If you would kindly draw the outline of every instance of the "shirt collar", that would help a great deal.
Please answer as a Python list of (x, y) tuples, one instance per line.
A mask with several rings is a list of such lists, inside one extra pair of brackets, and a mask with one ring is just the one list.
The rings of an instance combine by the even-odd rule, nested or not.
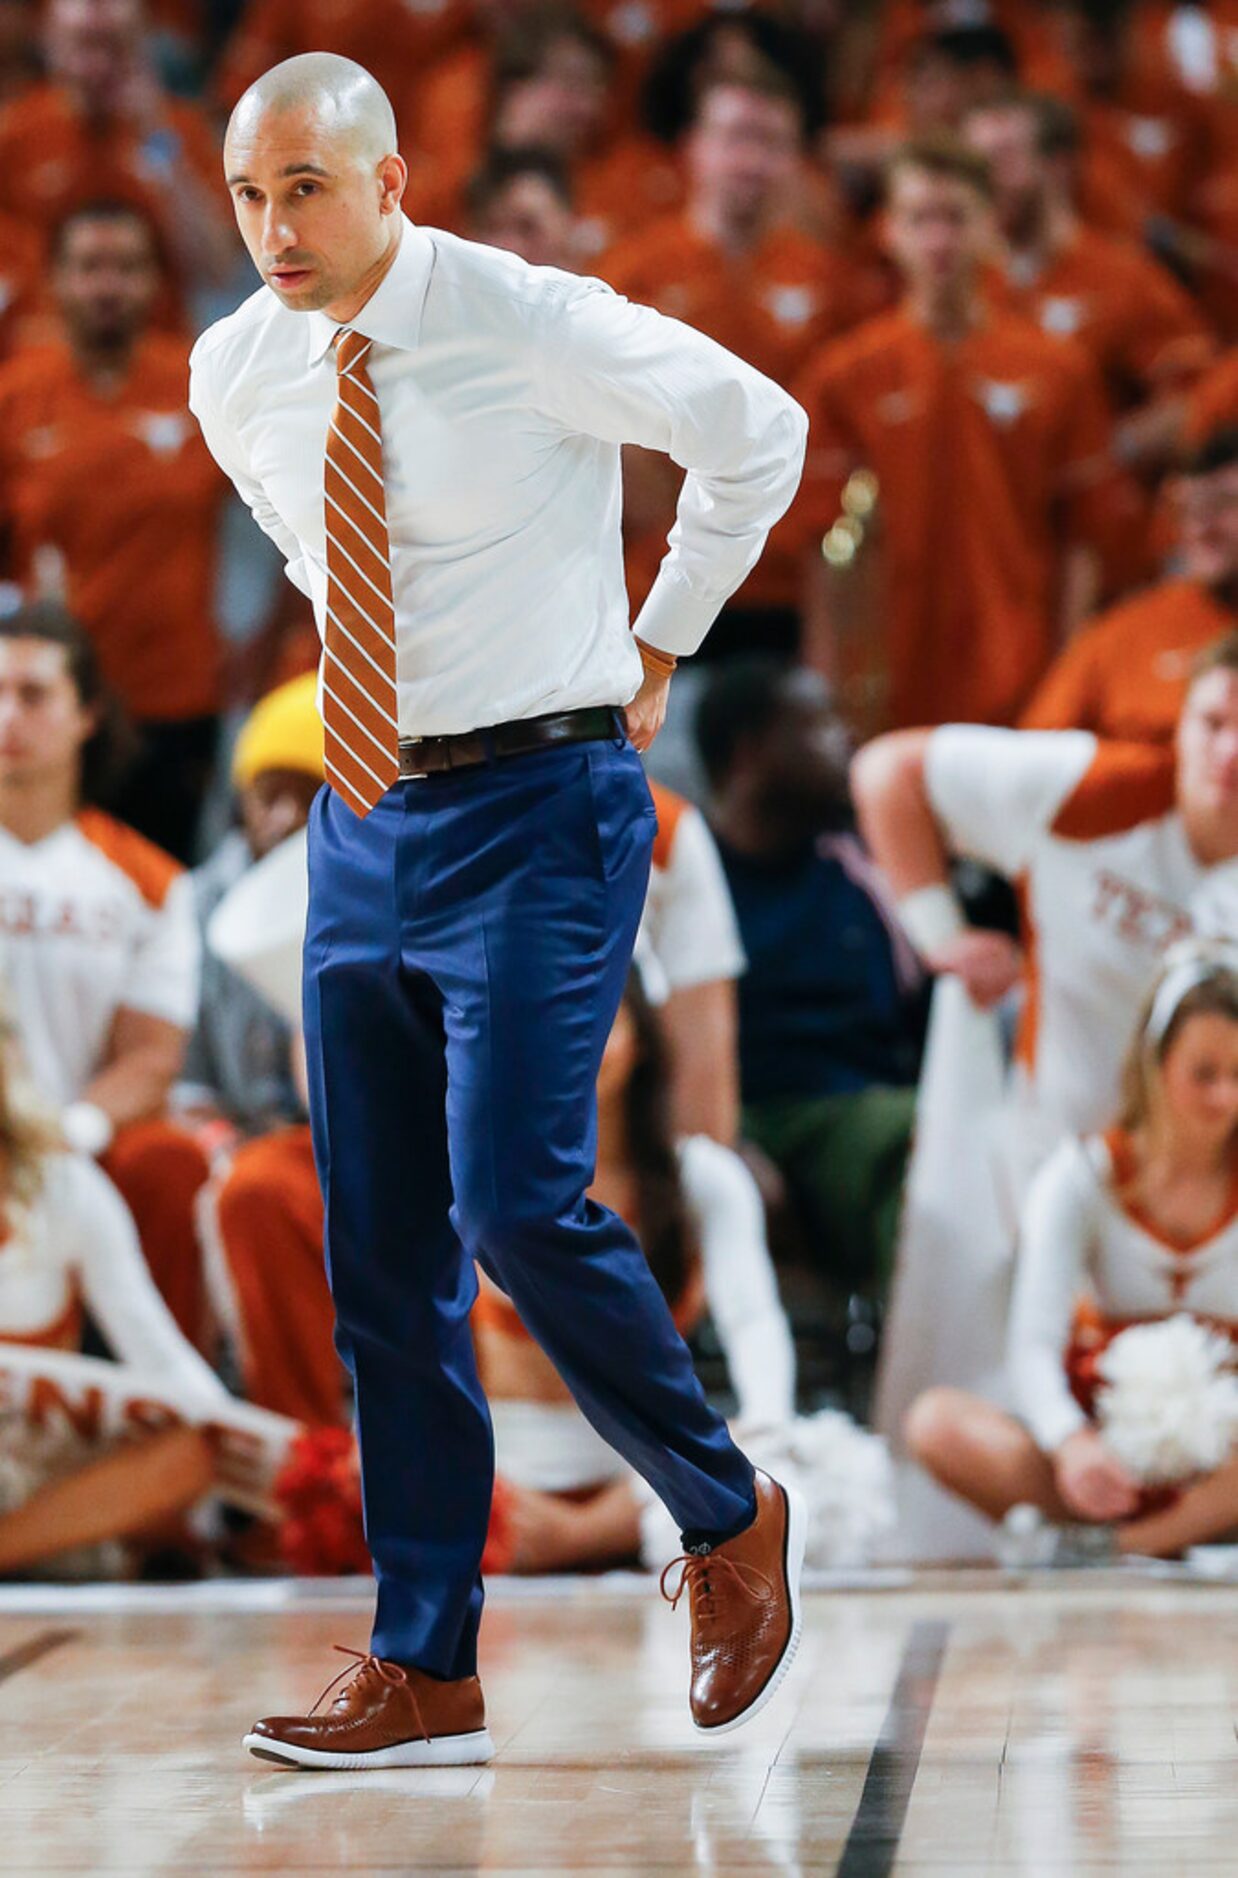
[[(434, 259), (433, 245), (425, 232), (403, 216), (403, 232), (394, 261), (373, 294), (348, 326), (380, 344), (406, 349), (414, 348), (419, 336), (421, 317)], [(309, 364), (318, 364), (330, 351), (340, 324), (320, 310), (306, 315), (309, 332)]]

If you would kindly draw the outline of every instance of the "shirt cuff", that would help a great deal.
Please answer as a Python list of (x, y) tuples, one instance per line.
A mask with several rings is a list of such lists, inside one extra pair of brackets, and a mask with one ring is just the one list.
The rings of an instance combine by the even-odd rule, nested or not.
[(707, 599), (693, 592), (672, 572), (663, 569), (658, 575), (633, 627), (634, 635), (653, 648), (677, 656), (688, 656), (697, 650), (717, 617), (723, 603), (721, 599)]

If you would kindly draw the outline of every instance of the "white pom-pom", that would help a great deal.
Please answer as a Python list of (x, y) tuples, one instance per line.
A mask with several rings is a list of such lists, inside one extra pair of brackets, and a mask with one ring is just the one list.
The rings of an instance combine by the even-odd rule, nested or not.
[[(775, 1427), (754, 1427), (736, 1430), (741, 1446), (752, 1461), (786, 1486), (799, 1489), (809, 1511), (805, 1567), (817, 1570), (855, 1568), (871, 1562), (878, 1541), (895, 1528), (894, 1474), (886, 1443), (841, 1412), (828, 1410)], [(642, 1511), (642, 1558), (649, 1569), (658, 1569), (678, 1546), (678, 1535), (668, 1513), (655, 1500)]]
[(1171, 1319), (1135, 1326), (1119, 1334), (1096, 1361), (1104, 1385), (1096, 1395), (1099, 1424), (1106, 1446), (1142, 1482), (1149, 1485), (1177, 1483), (1213, 1471), (1227, 1459), (1238, 1439), (1238, 1379), (1233, 1372), (1233, 1350), (1229, 1339), (1183, 1313)]

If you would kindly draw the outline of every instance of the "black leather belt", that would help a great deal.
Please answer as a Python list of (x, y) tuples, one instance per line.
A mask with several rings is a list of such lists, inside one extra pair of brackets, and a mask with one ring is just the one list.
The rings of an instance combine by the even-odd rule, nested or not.
[(614, 739), (625, 734), (625, 719), (619, 707), (598, 706), (512, 721), (466, 733), (401, 741), (399, 748), (401, 779), (414, 779), (483, 765), (496, 759), (525, 754), (550, 746), (584, 741)]

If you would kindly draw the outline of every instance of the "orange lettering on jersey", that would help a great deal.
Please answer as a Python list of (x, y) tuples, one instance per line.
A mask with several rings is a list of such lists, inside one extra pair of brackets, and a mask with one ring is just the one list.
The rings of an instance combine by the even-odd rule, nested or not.
[(80, 938), (84, 939), (87, 935), (77, 909), (71, 901), (63, 901), (50, 922), (49, 929), (51, 936)]
[(1131, 943), (1158, 954), (1191, 935), (1193, 925), (1189, 915), (1176, 905), (1105, 869), (1100, 869), (1095, 876), (1095, 892), (1092, 909), (1093, 916)]
[(54, 1419), (64, 1418), (79, 1437), (92, 1440), (98, 1437), (102, 1424), (104, 1402), (101, 1390), (96, 1386), (89, 1386), (76, 1395), (50, 1377), (38, 1376), (32, 1379), (26, 1402), (26, 1413), (32, 1425), (41, 1426)]

